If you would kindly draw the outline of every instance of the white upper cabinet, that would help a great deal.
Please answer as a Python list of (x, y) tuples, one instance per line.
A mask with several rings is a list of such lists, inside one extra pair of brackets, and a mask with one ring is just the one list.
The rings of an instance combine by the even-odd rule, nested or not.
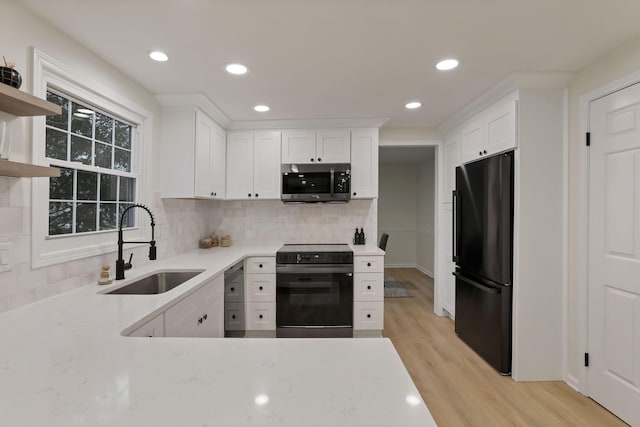
[(351, 159), (350, 140), (350, 133), (349, 129), (340, 129), (336, 130), (318, 130), (316, 133), (316, 161), (324, 163), (349, 163)]
[(352, 129), (351, 134), (351, 196), (355, 199), (378, 198), (378, 128), (366, 129)]
[(208, 116), (196, 107), (190, 106), (166, 107), (162, 109), (161, 136), (159, 147), (160, 166), (158, 172), (161, 196), (165, 198), (215, 198), (222, 199), (225, 195), (225, 132)]
[(287, 164), (330, 163), (349, 163), (351, 154), (350, 147), (350, 134), (348, 129), (338, 129), (336, 130), (294, 130), (282, 132), (282, 163)]
[(464, 163), (512, 149), (517, 146), (517, 105), (516, 94), (511, 94), (492, 105), (465, 123), (461, 128), (461, 161)]
[(277, 131), (260, 131), (255, 133), (254, 138), (254, 162), (253, 167), (254, 172), (253, 176), (254, 182), (254, 197), (261, 199), (280, 199), (281, 193), (281, 170), (280, 166), (281, 132)]
[(228, 132), (227, 139), (227, 190), (226, 195), (227, 199), (247, 200), (260, 199), (280, 199), (280, 155), (281, 135), (280, 131), (247, 131), (237, 132)]

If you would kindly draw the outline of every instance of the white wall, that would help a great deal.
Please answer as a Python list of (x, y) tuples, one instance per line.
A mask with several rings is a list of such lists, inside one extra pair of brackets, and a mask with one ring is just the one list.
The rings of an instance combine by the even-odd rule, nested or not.
[(417, 164), (387, 164), (381, 163), (379, 169), (379, 203), (378, 222), (379, 234), (384, 233), (390, 234), (386, 251), (385, 266), (416, 266), (417, 218), (418, 211), (417, 200)]
[[(111, 264), (113, 276), (116, 253), (73, 261), (35, 270), (31, 270), (31, 179), (0, 177), (0, 242), (11, 242), (10, 260), (13, 265), (13, 271), (0, 273), (0, 313), (64, 291), (96, 281), (102, 264)], [(79, 44), (28, 11), (16, 2), (1, 1), (0, 26), (3, 30), (2, 55), (16, 63), (16, 68), (23, 76), (22, 91), (31, 92), (31, 46), (51, 56), (91, 82), (93, 86), (122, 96), (148, 110), (158, 117), (159, 107), (150, 93)], [(157, 218), (158, 228), (158, 255), (159, 259), (197, 246), (198, 238), (208, 230), (209, 210), (205, 202), (181, 202), (175, 201), (161, 202), (157, 195), (152, 201), (152, 209)], [(31, 118), (21, 118), (12, 123), (11, 134), (13, 145), (11, 160), (31, 162)], [(146, 246), (134, 250), (134, 266), (148, 262)], [(151, 167), (151, 158), (143, 162), (145, 168)], [(156, 119), (153, 135), (157, 135), (158, 124)], [(114, 231), (113, 240), (118, 239)]]
[(404, 141), (439, 141), (443, 139), (443, 134), (438, 129), (432, 128), (390, 128), (382, 127), (379, 132), (379, 141), (385, 141), (385, 145), (392, 144), (393, 142)]
[(418, 165), (417, 172), (417, 216), (416, 264), (422, 271), (433, 277), (434, 267), (434, 249), (435, 245), (434, 226), (435, 184), (435, 157), (432, 150), (430, 157), (426, 159)]
[(586, 197), (585, 193), (584, 166), (587, 152), (584, 141), (584, 135), (580, 128), (580, 97), (589, 92), (598, 89), (619, 78), (640, 71), (640, 38), (636, 38), (619, 47), (608, 55), (601, 58), (580, 72), (570, 85), (569, 96), (569, 170), (568, 279), (568, 317), (567, 346), (567, 372), (569, 382), (577, 387), (583, 369), (583, 353), (588, 350), (579, 345), (580, 330), (586, 330), (586, 324), (580, 319), (579, 303), (581, 293), (585, 286), (580, 277), (581, 246), (586, 244), (584, 232), (578, 219), (582, 213)]
[(435, 158), (433, 148), (425, 147), (421, 150), (429, 150), (429, 156), (418, 163), (380, 163), (380, 171), (378, 217), (378, 241), (382, 233), (390, 234), (386, 252), (385, 265), (392, 267), (417, 267), (433, 277), (434, 254)]

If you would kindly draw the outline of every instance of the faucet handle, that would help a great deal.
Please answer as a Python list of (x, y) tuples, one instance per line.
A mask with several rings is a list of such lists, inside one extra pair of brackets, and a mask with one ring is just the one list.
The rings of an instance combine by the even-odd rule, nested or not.
[(124, 264), (124, 270), (127, 270), (132, 268), (132, 264), (133, 252), (132, 254), (131, 252), (130, 257), (128, 262)]

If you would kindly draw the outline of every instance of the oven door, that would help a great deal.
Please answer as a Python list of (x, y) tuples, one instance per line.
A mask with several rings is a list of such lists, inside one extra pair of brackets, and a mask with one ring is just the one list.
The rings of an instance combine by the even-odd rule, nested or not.
[(276, 273), (276, 316), (277, 336), (281, 337), (338, 336), (352, 336), (353, 318), (353, 265), (335, 264), (337, 265), (292, 265), (278, 266)]

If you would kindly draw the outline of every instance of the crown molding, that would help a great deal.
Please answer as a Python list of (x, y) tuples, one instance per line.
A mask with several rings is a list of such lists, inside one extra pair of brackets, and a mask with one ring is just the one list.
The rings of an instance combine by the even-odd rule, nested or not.
[(155, 97), (161, 106), (165, 107), (172, 106), (170, 107), (178, 106), (193, 105), (199, 108), (209, 115), (217, 124), (226, 129), (229, 125), (231, 121), (227, 115), (205, 95), (197, 93), (198, 94), (156, 94)]
[(379, 128), (390, 119), (386, 118), (365, 118), (363, 119), (307, 119), (269, 120), (247, 121), (231, 121), (226, 127), (227, 130), (285, 129), (312, 129), (335, 128)]
[(501, 98), (518, 89), (558, 89), (567, 88), (575, 76), (575, 73), (529, 72), (523, 72), (519, 73), (513, 73), (494, 86), (483, 93), (481, 95), (438, 125), (437, 128), (444, 134), (448, 133), (468, 119), (477, 114)]

